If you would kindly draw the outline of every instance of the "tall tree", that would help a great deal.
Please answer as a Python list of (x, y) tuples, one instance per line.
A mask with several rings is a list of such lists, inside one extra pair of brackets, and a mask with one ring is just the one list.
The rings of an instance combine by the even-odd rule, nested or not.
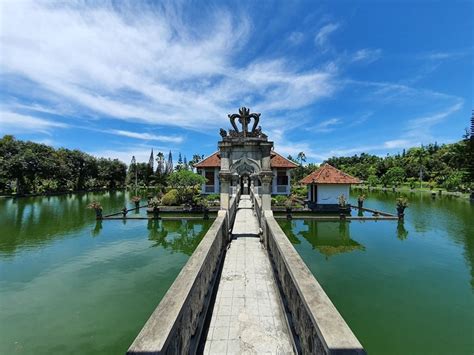
[(154, 158), (153, 147), (151, 150), (150, 158), (149, 156), (149, 161), (148, 163), (152, 172), (154, 171)]
[(156, 173), (160, 176), (164, 174), (165, 174), (165, 166), (164, 155), (162, 152), (158, 152), (156, 160), (157, 160), (157, 168)]
[(171, 174), (173, 171), (174, 170), (173, 165), (173, 160), (171, 151), (169, 151), (168, 159), (166, 167), (166, 174)]
[(189, 170), (189, 168), (186, 156), (184, 156), (183, 161), (183, 167), (185, 170)]

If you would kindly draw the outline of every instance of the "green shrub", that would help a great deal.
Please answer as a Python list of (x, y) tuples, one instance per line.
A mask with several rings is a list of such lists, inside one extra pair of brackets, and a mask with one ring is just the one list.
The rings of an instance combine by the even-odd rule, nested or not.
[(214, 193), (215, 194), (211, 194), (205, 195), (205, 198), (209, 201), (213, 201), (220, 200), (220, 194)]
[(162, 200), (162, 204), (165, 205), (169, 206), (173, 205), (177, 205), (178, 201), (178, 191), (175, 189), (171, 189), (163, 196)]
[(453, 191), (458, 190), (462, 182), (463, 178), (463, 173), (459, 171), (452, 171), (454, 172), (450, 173), (444, 182), (443, 185), (444, 188), (449, 191)]
[(307, 187), (305, 186), (297, 186), (293, 185), (292, 187), (291, 185), (291, 194), (301, 198), (306, 198), (307, 196)]
[(278, 195), (274, 197), (275, 201), (275, 204), (278, 205), (285, 205), (286, 201), (287, 203), (288, 197), (283, 195), (282, 195)]
[(376, 187), (379, 181), (379, 180), (376, 175), (369, 175), (367, 179), (367, 184), (372, 187)]
[(410, 189), (415, 189), (417, 183), (417, 179), (413, 177), (409, 177), (407, 180), (408, 183), (410, 187)]

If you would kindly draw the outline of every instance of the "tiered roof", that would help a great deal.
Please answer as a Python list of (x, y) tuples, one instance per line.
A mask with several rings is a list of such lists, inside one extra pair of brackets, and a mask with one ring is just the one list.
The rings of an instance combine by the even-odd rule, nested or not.
[[(272, 150), (271, 155), (271, 168), (283, 168), (292, 169), (297, 167), (298, 165), (286, 158)], [(219, 152), (216, 152), (194, 165), (194, 167), (199, 168), (203, 168), (220, 167), (220, 162), (221, 160)]]
[(302, 185), (303, 184), (358, 184), (362, 182), (359, 179), (343, 172), (328, 164), (324, 164), (318, 169), (307, 176), (301, 180)]

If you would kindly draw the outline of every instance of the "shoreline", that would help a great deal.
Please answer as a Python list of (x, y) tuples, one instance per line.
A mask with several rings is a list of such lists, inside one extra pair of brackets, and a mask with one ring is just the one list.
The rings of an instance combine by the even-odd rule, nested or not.
[[(411, 193), (423, 193), (434, 194), (437, 196), (450, 196), (470, 200), (470, 193), (455, 192), (449, 191), (443, 189), (438, 189), (428, 190), (416, 188), (417, 189), (403, 188), (386, 188), (378, 186), (377, 187), (373, 187), (366, 185), (355, 185), (351, 188), (355, 189), (373, 191), (371, 190), (388, 192)], [(438, 192), (441, 190), (441, 194)]]
[(0, 198), (13, 198), (36, 197), (42, 197), (57, 196), (71, 194), (83, 193), (98, 192), (110, 192), (126, 190), (126, 188), (122, 188), (124, 189), (94, 189), (86, 190), (64, 191), (53, 192), (43, 193), (39, 193), (17, 194), (0, 194)]

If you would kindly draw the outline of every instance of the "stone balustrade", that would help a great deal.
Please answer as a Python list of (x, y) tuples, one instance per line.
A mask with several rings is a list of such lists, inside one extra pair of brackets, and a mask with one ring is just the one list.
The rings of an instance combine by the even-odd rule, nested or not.
[(297, 346), (303, 354), (366, 354), (362, 346), (297, 252), (273, 216), (272, 211), (264, 211), (266, 240), (269, 256), (272, 262), (276, 278), (288, 313), (289, 323), (294, 335)]

